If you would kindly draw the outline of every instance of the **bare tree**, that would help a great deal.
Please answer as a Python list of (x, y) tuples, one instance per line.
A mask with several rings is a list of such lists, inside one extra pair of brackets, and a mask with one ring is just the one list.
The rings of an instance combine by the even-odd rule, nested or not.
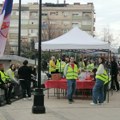
[(63, 35), (63, 31), (61, 27), (59, 27), (61, 26), (54, 23), (51, 23), (50, 19), (49, 18), (44, 22), (43, 23), (42, 36), (42, 40), (50, 40), (55, 38), (61, 35), (62, 33)]
[(104, 41), (109, 43), (110, 44), (114, 41), (116, 40), (113, 38), (113, 35), (110, 31), (109, 27), (107, 27), (103, 29), (103, 39)]

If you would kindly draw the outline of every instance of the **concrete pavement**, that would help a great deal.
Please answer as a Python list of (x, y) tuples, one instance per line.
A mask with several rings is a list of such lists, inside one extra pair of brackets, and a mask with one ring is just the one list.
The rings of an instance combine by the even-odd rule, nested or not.
[(103, 105), (97, 105), (93, 106), (89, 103), (93, 101), (91, 100), (87, 100), (75, 99), (75, 102), (72, 104), (68, 104), (68, 101), (64, 98), (58, 99), (55, 97), (51, 97), (48, 99), (45, 95), (45, 101), (46, 113), (44, 114), (34, 114), (31, 112), (32, 110), (33, 101), (31, 100), (24, 100), (22, 99), (12, 103), (11, 105), (7, 105), (0, 107), (0, 120), (120, 120), (120, 91), (118, 92), (114, 92), (112, 96), (110, 93), (110, 102)]

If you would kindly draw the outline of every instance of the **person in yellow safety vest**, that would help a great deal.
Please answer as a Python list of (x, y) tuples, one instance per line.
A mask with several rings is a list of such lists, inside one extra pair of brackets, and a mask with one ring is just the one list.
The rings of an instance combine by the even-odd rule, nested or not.
[(59, 64), (59, 72), (62, 73), (64, 72), (64, 68), (66, 64), (64, 61), (60, 61)]
[(92, 96), (93, 102), (91, 104), (93, 105), (98, 104), (102, 104), (104, 101), (104, 84), (106, 84), (108, 80), (109, 77), (108, 76), (106, 70), (105, 72), (105, 68), (104, 65), (105, 61), (103, 57), (99, 57), (98, 61), (99, 59), (99, 66), (96, 73), (96, 82), (93, 88), (92, 92)]
[(90, 72), (91, 70), (91, 65), (90, 61), (87, 61), (86, 71)]
[(83, 59), (80, 59), (79, 66), (80, 71), (83, 70), (85, 70), (85, 64)]
[(94, 62), (91, 58), (90, 65), (90, 70), (92, 73), (92, 71), (95, 67)]
[(6, 74), (9, 78), (10, 82), (17, 84), (19, 84), (19, 83), (15, 77), (15, 70), (16, 68), (14, 64), (11, 64), (9, 68), (6, 72)]
[(58, 59), (55, 61), (56, 69), (56, 73), (61, 72), (59, 71), (60, 65), (60, 61), (62, 60)]
[(90, 61), (88, 61), (87, 64), (86, 69), (87, 71), (92, 72), (92, 71), (94, 68), (94, 64), (92, 60)]
[(50, 61), (49, 62), (49, 73), (51, 74), (56, 72), (55, 57), (53, 56), (52, 56)]
[(6, 74), (5, 76), (4, 69), (4, 65), (2, 64), (0, 64), (0, 88), (4, 90), (5, 92), (5, 99), (7, 104), (11, 104), (10, 100), (9, 91), (9, 85), (8, 80), (9, 78)]
[[(15, 77), (15, 73), (14, 73), (16, 68), (14, 64), (11, 64), (9, 68), (6, 72), (6, 74), (9, 78), (9, 85), (10, 83), (9, 88), (9, 95), (8, 93), (9, 97), (10, 99), (11, 97), (12, 91), (15, 86), (19, 84), (19, 83)], [(10, 102), (11, 102), (11, 101), (10, 100)]]
[(78, 77), (78, 68), (76, 64), (75, 65), (74, 60), (75, 62), (74, 57), (70, 57), (70, 62), (67, 64), (66, 65), (64, 70), (64, 74), (67, 80), (67, 94), (68, 102), (71, 104), (73, 101), (73, 95), (75, 91), (76, 87), (76, 81)]

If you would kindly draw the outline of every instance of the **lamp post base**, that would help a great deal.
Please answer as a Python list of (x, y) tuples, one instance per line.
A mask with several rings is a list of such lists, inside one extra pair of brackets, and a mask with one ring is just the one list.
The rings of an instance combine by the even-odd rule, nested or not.
[(43, 89), (39, 88), (37, 88), (36, 90), (35, 88), (34, 98), (34, 102), (32, 108), (32, 113), (36, 113), (37, 114), (41, 113), (41, 114), (45, 113), (44, 99)]

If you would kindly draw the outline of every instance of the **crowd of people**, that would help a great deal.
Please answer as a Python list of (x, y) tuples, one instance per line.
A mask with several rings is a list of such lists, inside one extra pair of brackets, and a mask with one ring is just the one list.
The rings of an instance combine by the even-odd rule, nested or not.
[[(63, 78), (66, 78), (67, 82), (67, 97), (68, 101), (70, 104), (74, 102), (73, 97), (74, 94), (76, 89), (76, 80), (84, 80), (88, 77), (95, 81), (95, 84), (92, 91), (92, 97), (93, 101), (91, 104), (93, 105), (98, 104), (102, 104), (106, 99), (106, 91), (107, 93), (109, 83), (111, 83), (109, 89), (116, 90), (116, 92), (119, 91), (119, 83), (117, 77), (117, 76), (119, 72), (118, 65), (115, 59), (115, 57), (112, 57), (111, 61), (109, 61), (106, 59), (102, 57), (98, 57), (96, 60), (92, 59), (84, 58), (83, 60), (82, 57), (79, 61), (75, 61), (75, 59), (72, 55), (71, 57), (67, 56), (62, 56), (61, 58), (57, 59), (56, 60), (55, 56), (52, 56), (48, 64), (49, 72), (48, 74), (47, 74), (50, 79), (51, 77), (51, 76), (57, 73), (60, 73)], [(28, 62), (26, 59), (24, 62), (23, 60), (23, 65), (21, 66), (18, 64), (11, 64), (8, 70), (5, 71), (4, 69), (4, 65), (2, 64), (0, 64), (0, 88), (4, 90), (5, 92), (5, 99), (7, 104), (11, 104), (11, 99), (13, 88), (14, 90), (14, 96), (17, 96), (18, 92), (19, 94), (19, 89), (17, 88), (20, 88), (22, 92), (21, 93), (22, 98), (26, 99), (26, 97), (29, 99), (31, 99), (31, 81), (33, 84), (33, 88), (37, 87), (37, 80), (36, 82), (37, 75), (36, 66), (32, 67), (33, 66), (28, 66)]]
[(69, 103), (72, 103), (74, 101), (73, 98), (73, 94), (75, 93), (76, 87), (76, 81), (77, 79), (81, 80), (85, 80), (88, 76), (92, 78), (95, 82), (95, 84), (92, 91), (92, 95), (93, 101), (91, 104), (102, 104), (106, 99), (106, 93), (108, 89), (108, 84), (109, 86), (110, 84), (110, 88), (109, 89), (116, 90), (116, 92), (119, 91), (119, 83), (117, 77), (119, 72), (118, 69), (118, 65), (114, 57), (113, 56), (110, 62), (109, 60), (104, 58), (105, 57), (100, 57), (97, 59), (96, 60), (84, 58), (85, 59), (80, 59), (80, 61), (75, 61), (74, 57), (71, 57), (65, 56), (60, 59), (56, 59), (55, 56), (52, 56), (50, 61), (49, 62), (49, 72), (51, 75), (57, 73), (61, 73), (63, 78), (64, 77), (65, 77), (67, 81), (67, 96)]
[[(31, 99), (31, 82), (33, 82), (33, 87), (36, 87), (37, 86), (36, 82), (37, 84), (36, 77), (37, 73), (36, 72), (36, 67), (28, 66), (28, 61), (26, 60), (24, 61), (22, 66), (19, 65), (21, 64), (11, 64), (9, 68), (5, 72), (4, 68), (4, 64), (0, 64), (0, 88), (4, 90), (5, 96), (6, 105), (7, 104), (11, 104), (11, 101), (12, 95), (17, 98), (20, 94), (20, 97), (24, 98), (25, 100), (27, 96), (28, 99)], [(34, 75), (34, 80), (33, 78)]]

